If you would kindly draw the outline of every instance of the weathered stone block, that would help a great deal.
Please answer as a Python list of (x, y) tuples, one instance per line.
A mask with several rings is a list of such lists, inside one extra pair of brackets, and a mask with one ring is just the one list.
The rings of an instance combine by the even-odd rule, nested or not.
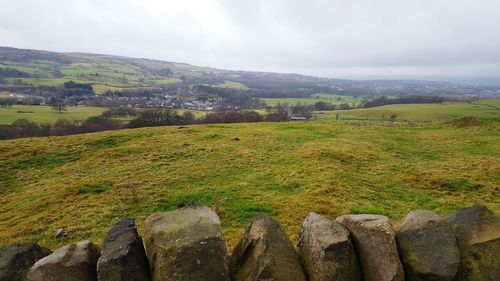
[(184, 208), (169, 212), (155, 213), (147, 219), (144, 226), (146, 251), (150, 266), (153, 281), (224, 281), (230, 279), (226, 262), (227, 256), (225, 244), (222, 237), (219, 216), (208, 207), (189, 206)]
[(20, 281), (25, 280), (27, 273), (36, 261), (52, 253), (52, 251), (48, 249), (40, 247), (38, 244), (31, 242), (25, 243), (14, 244), (4, 248), (0, 249), (0, 281)]
[(500, 217), (495, 214), (484, 206), (475, 206), (466, 208), (448, 216), (447, 219), (455, 228), (461, 258), (459, 268), (455, 280), (464, 281), (494, 281), (499, 280), (500, 276)]
[(147, 281), (151, 280), (148, 262), (141, 237), (138, 235), (135, 223), (132, 219), (126, 218), (121, 220), (112, 227), (105, 240), (102, 252), (97, 264), (97, 273), (98, 281)]
[(347, 229), (336, 222), (331, 221), (322, 216), (314, 213), (310, 213), (303, 222), (301, 232), (299, 237), (298, 250), (306, 274), (309, 281), (356, 281), (361, 279), (360, 272), (355, 251), (350, 239), (350, 235)]
[(407, 280), (411, 281), (422, 280), (451, 281), (456, 274), (460, 258), (453, 229), (449, 223), (435, 213), (430, 211), (417, 210), (409, 213), (403, 220), (399, 230), (396, 235), (400, 256), (401, 256)]
[(28, 280), (33, 281), (96, 281), (96, 266), (100, 253), (100, 249), (90, 241), (83, 241), (78, 243), (69, 245), (61, 248), (57, 250), (52, 254), (41, 259), (35, 263), (28, 273)]
[(247, 228), (245, 233), (233, 251), (230, 264), (231, 272), (231, 277), (233, 281), (256, 281), (260, 280), (273, 281), (305, 281), (306, 277), (301, 266), (299, 258), (296, 252), (288, 238), (277, 221), (270, 217), (262, 215), (258, 215)]
[(395, 238), (395, 234), (389, 219), (385, 216), (379, 215), (344, 215), (336, 219), (336, 221), (347, 228), (352, 235), (354, 244), (357, 251), (363, 274), (363, 279), (367, 281), (404, 281), (404, 275), (403, 268), (398, 255)]

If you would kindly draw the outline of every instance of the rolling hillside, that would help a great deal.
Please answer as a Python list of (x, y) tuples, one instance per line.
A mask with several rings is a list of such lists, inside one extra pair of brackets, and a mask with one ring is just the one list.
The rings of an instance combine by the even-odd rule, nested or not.
[[(353, 96), (408, 95), (441, 95), (456, 96), (471, 95), (485, 97), (498, 97), (500, 89), (498, 87), (461, 85), (443, 81), (393, 80), (351, 80), (309, 76), (290, 73), (278, 73), (228, 70), (191, 65), (185, 63), (109, 55), (80, 53), (62, 53), (5, 47), (0, 47), (0, 86), (61, 86), (66, 82), (71, 80), (80, 83), (91, 84), (95, 93), (101, 94), (109, 90), (113, 91), (177, 87), (181, 85), (191, 87), (199, 84), (245, 91), (254, 97), (265, 98), (307, 98), (316, 93), (340, 94), (347, 98), (346, 102), (357, 102), (348, 98)], [(269, 100), (271, 104), (275, 101)]]
[(36, 50), (29, 50), (4, 47), (0, 47), (0, 70), (8, 71), (7, 77), (0, 81), (0, 85), (37, 86), (61, 86), (66, 82), (70, 80), (80, 83), (87, 83), (92, 85), (96, 93), (103, 93), (109, 90), (113, 91), (127, 89), (144, 89), (162, 87), (183, 83), (187, 85), (198, 84), (208, 84), (218, 87), (246, 90), (250, 87), (259, 88), (266, 84), (271, 84), (271, 88), (282, 87), (329, 87), (332, 82), (338, 80), (304, 76), (293, 74), (235, 71), (196, 66), (190, 64), (138, 58), (133, 58), (109, 55), (78, 53), (60, 53)]
[[(498, 187), (500, 180), (500, 131), (496, 128), (476, 124), (461, 129), (451, 125), (437, 124), (420, 128), (377, 128), (369, 126), (354, 126), (333, 120), (290, 123), (260, 123), (147, 128), (68, 136), (0, 141), (0, 246), (23, 240), (34, 240), (52, 248), (83, 239), (101, 242), (111, 223), (124, 216), (134, 217), (141, 224), (152, 212), (175, 209), (177, 205), (185, 203), (216, 205), (222, 218), (224, 234), (229, 247), (233, 247), (249, 220), (258, 212), (270, 213), (277, 217), (292, 238), (296, 239), (301, 221), (310, 210), (331, 217), (346, 213), (382, 213), (399, 220), (411, 209), (430, 209), (442, 214), (473, 204), (483, 204), (496, 212), (500, 212), (500, 199)], [(70, 232), (67, 238), (54, 239), (54, 231), (62, 226)]]
[(364, 118), (381, 119), (388, 119), (392, 114), (396, 114), (399, 119), (428, 121), (439, 122), (444, 122), (459, 118), (471, 116), (479, 118), (492, 119), (500, 120), (500, 99), (492, 99), (488, 100), (482, 100), (470, 103), (451, 103), (429, 104), (407, 104), (387, 105), (378, 107), (336, 111), (326, 111), (317, 117), (320, 119), (333, 119), (337, 114), (342, 117)]
[(326, 94), (318, 93), (314, 94), (307, 98), (260, 98), (269, 106), (275, 106), (280, 103), (282, 104), (287, 103), (291, 105), (299, 104), (303, 104), (312, 105), (320, 101), (325, 102), (331, 104), (337, 104), (346, 103), (353, 106), (357, 106), (362, 102), (363, 98), (356, 98), (349, 96), (344, 96), (332, 94)]
[[(56, 86), (61, 86), (65, 82), (71, 80), (81, 83), (88, 83), (92, 85), (96, 93), (102, 93), (108, 90), (117, 90), (124, 89), (145, 88), (181, 82), (179, 78), (183, 75), (193, 75), (198, 69), (190, 66), (168, 62), (162, 62), (143, 59), (134, 59), (121, 57), (75, 53), (62, 54), (49, 52), (5, 48), (0, 50), (0, 67), (17, 70), (29, 74), (34, 77), (20, 78), (6, 78), (5, 84), (17, 84)], [(171, 71), (175, 68), (175, 74)]]
[(100, 115), (106, 108), (90, 107), (67, 107), (64, 111), (60, 113), (54, 110), (49, 106), (31, 106), (16, 105), (9, 107), (0, 107), (0, 125), (5, 124), (12, 124), (15, 120), (24, 119), (39, 123), (53, 123), (60, 119), (75, 120), (82, 121), (89, 117)]

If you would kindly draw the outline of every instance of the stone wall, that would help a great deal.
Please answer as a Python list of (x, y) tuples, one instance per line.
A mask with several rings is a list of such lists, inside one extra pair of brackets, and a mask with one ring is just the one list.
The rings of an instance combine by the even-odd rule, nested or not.
[(412, 280), (452, 280), (457, 281), (500, 280), (500, 218), (483, 206), (476, 206), (463, 209), (444, 218), (432, 212), (420, 210), (412, 211), (400, 222), (395, 222), (382, 215), (344, 215), (332, 220), (311, 212), (303, 222), (297, 247), (294, 247), (278, 222), (270, 216), (257, 215), (247, 228), (232, 254), (228, 255), (221, 231), (220, 218), (210, 208), (201, 206), (189, 206), (173, 211), (152, 214), (144, 223), (144, 242), (139, 235), (133, 220), (124, 218), (112, 227), (106, 238), (102, 248), (89, 241), (83, 241), (63, 247), (52, 252), (33, 243), (16, 244), (0, 249), (0, 281), (28, 280), (33, 281), (113, 281), (117, 280), (138, 281), (258, 281), (301, 281), (364, 280), (383, 281)]

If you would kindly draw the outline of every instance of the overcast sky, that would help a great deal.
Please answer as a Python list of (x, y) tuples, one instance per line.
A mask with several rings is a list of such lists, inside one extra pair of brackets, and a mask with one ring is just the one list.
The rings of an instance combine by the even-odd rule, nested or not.
[(500, 0), (252, 0), (37, 0), (0, 0), (0, 45), (7, 46), (69, 52), (89, 52), (122, 55), (191, 63), (197, 65), (233, 69), (290, 72), (335, 77), (363, 78), (372, 77), (406, 77), (423, 78), (449, 76), (500, 78)]

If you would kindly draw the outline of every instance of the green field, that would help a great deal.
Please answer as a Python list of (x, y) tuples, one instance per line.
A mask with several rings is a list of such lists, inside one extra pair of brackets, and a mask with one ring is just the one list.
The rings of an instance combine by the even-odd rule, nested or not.
[(19, 119), (27, 119), (39, 123), (53, 123), (60, 119), (79, 120), (84, 120), (90, 117), (100, 115), (106, 108), (90, 107), (67, 107), (67, 110), (60, 113), (57, 111), (52, 110), (51, 106), (30, 106), (16, 105), (11, 107), (0, 107), (0, 124), (10, 124)]
[[(179, 203), (219, 204), (225, 238), (230, 248), (234, 247), (247, 224), (257, 212), (272, 214), (278, 219), (295, 243), (301, 222), (308, 212), (314, 211), (332, 218), (345, 213), (381, 213), (397, 220), (413, 209), (430, 209), (442, 214), (473, 204), (483, 204), (496, 212), (500, 212), (500, 197), (497, 192), (500, 179), (500, 130), (479, 125), (460, 129), (443, 123), (419, 128), (378, 128), (369, 126), (357, 127), (338, 121), (313, 121), (309, 122), (195, 125), (182, 128), (176, 126), (104, 132), (60, 137), (32, 138), (0, 141), (0, 246), (20, 241), (39, 241), (42, 245), (54, 248), (85, 238), (101, 243), (112, 223), (125, 216), (136, 218), (141, 232), (144, 219), (154, 212), (175, 209)], [(67, 238), (55, 240), (54, 231), (62, 226), (70, 232)], [(139, 192), (138, 202), (133, 197), (134, 190)]]
[[(114, 91), (128, 89), (146, 88), (159, 85), (178, 83), (183, 82), (177, 77), (166, 77), (156, 76), (144, 71), (139, 67), (127, 64), (113, 63), (72, 63), (63, 67), (51, 66), (45, 62), (22, 65), (12, 62), (0, 62), (0, 67), (14, 68), (28, 73), (40, 76), (40, 78), (5, 78), (6, 84), (16, 84), (16, 80), (29, 85), (58, 86), (62, 86), (64, 83), (72, 80), (79, 83), (84, 83), (91, 84), (98, 95), (109, 90)], [(64, 77), (54, 77), (53, 69), (57, 68)]]
[(217, 84), (214, 86), (225, 88), (231, 88), (239, 90), (247, 90), (248, 88), (248, 87), (241, 83), (230, 81), (224, 81), (224, 83)]
[(269, 106), (275, 106), (279, 103), (283, 104), (286, 103), (293, 105), (298, 104), (302, 104), (311, 105), (317, 102), (321, 101), (333, 104), (347, 103), (351, 105), (356, 105), (362, 102), (362, 98), (356, 98), (349, 96), (336, 95), (332, 94), (316, 93), (318, 94), (314, 94), (309, 98), (259, 98), (263, 101)]
[(393, 114), (397, 114), (398, 119), (432, 121), (438, 121), (443, 122), (458, 118), (469, 116), (474, 116), (480, 118), (495, 118), (500, 119), (500, 99), (494, 99), (490, 100), (483, 100), (472, 103), (454, 103), (432, 104), (411, 104), (389, 105), (371, 108), (336, 111), (326, 111), (316, 117), (321, 120), (336, 118), (337, 114), (342, 117), (368, 118), (381, 119), (388, 119)]
[(114, 86), (107, 84), (93, 84), (92, 86), (95, 93), (97, 94), (101, 94), (106, 92), (107, 91), (118, 91), (126, 89), (133, 89), (135, 88), (131, 88)]
[(150, 80), (153, 84), (157, 85), (164, 84), (172, 84), (181, 83), (182, 81), (181, 79), (177, 78), (157, 78)]
[(14, 80), (19, 80), (29, 85), (34, 85), (53, 86), (61, 86), (66, 82), (72, 80), (79, 83), (86, 83), (90, 81), (79, 80), (70, 78), (6, 78), (5, 80), (9, 82), (9, 83), (13, 83)]

